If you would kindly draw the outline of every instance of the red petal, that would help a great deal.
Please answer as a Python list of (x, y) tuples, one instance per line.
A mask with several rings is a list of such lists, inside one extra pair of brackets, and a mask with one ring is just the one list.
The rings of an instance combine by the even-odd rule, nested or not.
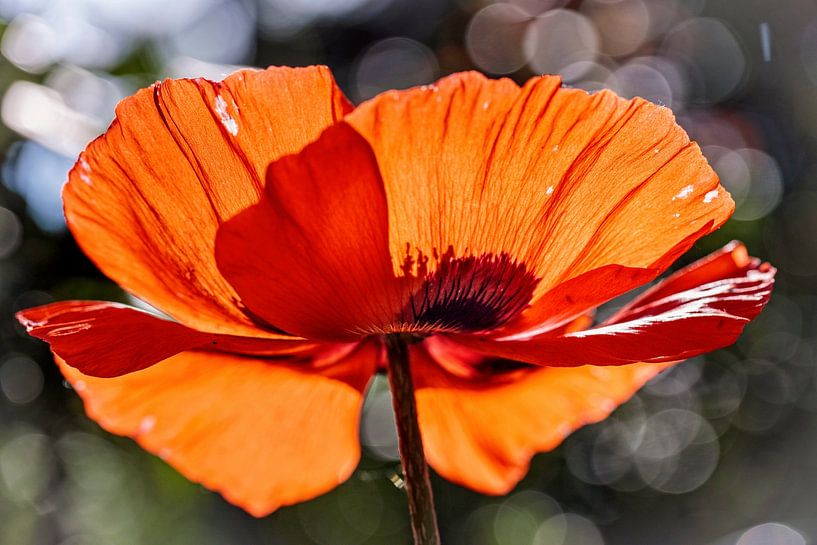
[(235, 288), (247, 306), (266, 321), (289, 333), (313, 339), (338, 341), (351, 340), (392, 322), (403, 305), (388, 251), (388, 222), (385, 196), (376, 161), (367, 142), (347, 125), (341, 123), (325, 131), (321, 138), (296, 155), (286, 157), (269, 166), (265, 196), (260, 202), (229, 221), (219, 229), (216, 246), (217, 262), (222, 273)]
[(610, 321), (616, 321), (631, 309), (685, 290), (692, 289), (701, 284), (736, 277), (752, 268), (758, 268), (759, 262), (756, 258), (751, 258), (745, 246), (737, 241), (733, 241), (717, 251), (679, 270), (639, 296), (617, 313)]
[(724, 267), (725, 260), (710, 257), (670, 279), (670, 292), (659, 285), (655, 292), (662, 297), (649, 296), (635, 302), (613, 320), (586, 331), (555, 335), (544, 334), (521, 340), (492, 340), (476, 337), (456, 336), (457, 341), (477, 350), (500, 357), (541, 365), (556, 366), (601, 365), (618, 365), (642, 361), (663, 362), (684, 359), (729, 345), (735, 341), (747, 323), (759, 313), (770, 297), (776, 270), (770, 266), (752, 261), (750, 265), (734, 259), (729, 273)]
[(344, 482), (355, 468), (359, 457), (358, 424), (364, 389), (374, 371), (377, 349), (371, 344), (362, 345), (333, 365), (323, 366), (306, 362), (288, 364), (218, 353), (184, 352), (143, 371), (111, 379), (92, 378), (60, 362), (61, 370), (84, 400), (87, 414), (111, 433), (132, 437), (147, 450), (158, 455), (190, 479), (221, 493), (227, 500), (260, 517), (277, 508), (313, 498)]
[(545, 293), (537, 300), (516, 320), (495, 332), (492, 336), (514, 338), (526, 338), (551, 331), (578, 316), (621, 294), (646, 283), (655, 278), (661, 272), (655, 269), (625, 267), (618, 265), (608, 265), (583, 273), (562, 283)]
[(71, 366), (90, 376), (103, 377), (114, 377), (141, 370), (186, 350), (201, 348), (256, 354), (284, 354), (309, 348), (313, 345), (301, 340), (277, 340), (258, 338), (245, 338), (199, 332), (180, 324), (162, 319), (137, 309), (114, 303), (91, 301), (66, 301), (28, 309), (18, 313), (17, 318), (31, 335), (49, 343), (53, 352)]
[(499, 330), (492, 336), (503, 337), (528, 337), (553, 330), (614, 298), (653, 280), (682, 255), (701, 237), (712, 230), (712, 222), (708, 222), (699, 230), (686, 237), (649, 266), (644, 268), (618, 265), (607, 265), (585, 272), (557, 285), (539, 297), (515, 320)]

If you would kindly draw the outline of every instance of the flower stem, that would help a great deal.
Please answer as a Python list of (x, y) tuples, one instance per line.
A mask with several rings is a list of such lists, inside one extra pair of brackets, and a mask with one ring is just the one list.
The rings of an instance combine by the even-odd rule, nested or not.
[(415, 545), (440, 545), (440, 539), (428, 469), (426, 462), (418, 423), (414, 387), (409, 365), (408, 337), (400, 334), (390, 334), (385, 337), (388, 359), (388, 376), (392, 397), (398, 436), (398, 445), (404, 473), (405, 486), (407, 493), (412, 531)]

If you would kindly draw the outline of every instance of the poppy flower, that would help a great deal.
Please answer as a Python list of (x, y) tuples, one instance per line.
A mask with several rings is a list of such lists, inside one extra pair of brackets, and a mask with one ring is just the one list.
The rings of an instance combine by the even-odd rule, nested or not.
[(775, 271), (736, 242), (658, 282), (604, 321), (594, 325), (594, 308), (658, 277), (699, 239), (723, 225), (735, 206), (696, 145), (675, 122), (670, 110), (642, 100), (564, 88), (557, 76), (534, 77), (523, 86), (469, 72), (452, 75), (431, 86), (386, 92), (354, 108), (323, 67), (239, 71), (222, 81), (164, 80), (120, 102), (112, 126), (80, 155), (63, 192), (67, 222), (80, 247), (109, 278), (167, 315), (159, 316), (115, 303), (70, 300), (22, 311), (17, 315), (30, 334), (50, 343), (60, 369), (84, 401), (88, 415), (110, 432), (131, 437), (184, 474), (258, 516), (328, 491), (349, 477), (359, 460), (358, 421), (367, 383), (385, 365), (384, 337), (393, 333), (412, 337), (409, 354), (424, 449), (430, 465), (444, 478), (487, 494), (506, 494), (525, 474), (532, 454), (554, 448), (575, 428), (603, 419), (660, 371), (684, 359), (731, 344), (769, 299)]

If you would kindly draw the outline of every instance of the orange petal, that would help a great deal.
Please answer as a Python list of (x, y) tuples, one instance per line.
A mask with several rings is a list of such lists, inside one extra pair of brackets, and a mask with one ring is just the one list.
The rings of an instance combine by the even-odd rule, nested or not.
[(675, 121), (670, 111), (641, 99), (627, 101), (606, 90), (592, 95), (580, 90), (561, 88), (561, 80), (553, 75), (534, 78), (521, 89), (507, 79), (491, 80), (473, 72), (452, 75), (432, 86), (385, 93), (361, 105), (345, 118), (371, 142), (381, 169), (389, 205), (390, 248), (395, 272), (399, 272), (407, 246), (426, 255), (452, 247), (456, 256), (506, 253), (523, 262), (541, 279), (536, 293), (541, 295), (565, 280), (602, 266), (649, 267), (686, 238), (708, 224), (707, 232), (724, 223), (734, 205), (700, 152)]
[(120, 102), (116, 118), (106, 133), (88, 146), (72, 170), (63, 193), (67, 222), (82, 249), (113, 281), (187, 325), (205, 331), (258, 336), (259, 330), (242, 310), (234, 290), (217, 271), (213, 247), (216, 230), (221, 223), (258, 200), (262, 190), (264, 173), (269, 162), (303, 147), (351, 108), (325, 67), (273, 68), (263, 71), (239, 71), (218, 84), (205, 80), (164, 80)]
[(776, 271), (770, 266), (748, 258), (740, 249), (727, 249), (697, 263), (669, 278), (667, 288), (661, 284), (623, 309), (612, 319), (599, 326), (584, 331), (560, 334), (546, 333), (525, 338), (516, 336), (507, 341), (461, 335), (453, 336), (459, 343), (494, 356), (549, 366), (620, 365), (642, 361), (663, 362), (684, 359), (730, 345), (736, 340), (747, 323), (756, 317), (770, 298)]
[(17, 318), (31, 335), (49, 343), (53, 352), (71, 366), (90, 376), (101, 377), (114, 377), (144, 369), (183, 351), (202, 347), (246, 354), (287, 354), (311, 348), (314, 344), (292, 338), (285, 340), (258, 338), (249, 338), (203, 333), (174, 322), (162, 319), (134, 308), (114, 303), (95, 301), (65, 301), (28, 309), (17, 313)]
[(376, 162), (368, 143), (345, 123), (338, 123), (298, 154), (286, 157), (269, 166), (265, 197), (259, 202), (219, 228), (216, 249), (219, 268), (252, 312), (284, 331), (307, 338), (338, 341), (352, 340), (392, 322), (404, 303), (392, 270), (388, 252), (386, 202)]
[(111, 433), (132, 437), (145, 449), (158, 455), (186, 477), (216, 491), (255, 516), (263, 516), (282, 506), (304, 501), (330, 490), (350, 477), (359, 459), (358, 424), (364, 389), (373, 372), (377, 351), (373, 343), (359, 346), (346, 357), (329, 366), (310, 365), (308, 361), (288, 363), (209, 352), (185, 352), (139, 372), (111, 379), (90, 378), (59, 361), (61, 370), (83, 399), (88, 415)]
[(422, 344), (412, 347), (411, 355), (417, 389), (416, 394), (420, 427), (428, 461), (437, 472), (447, 479), (486, 494), (504, 494), (510, 491), (527, 472), (530, 460), (535, 453), (550, 450), (558, 446), (569, 433), (582, 426), (604, 419), (619, 405), (625, 402), (647, 381), (672, 363), (649, 364), (641, 363), (615, 367), (544, 368), (518, 372), (505, 380), (476, 381), (446, 373), (435, 362)]

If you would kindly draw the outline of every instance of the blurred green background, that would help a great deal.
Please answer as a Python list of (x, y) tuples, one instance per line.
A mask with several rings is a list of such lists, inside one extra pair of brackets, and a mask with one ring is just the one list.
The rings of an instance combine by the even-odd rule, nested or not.
[(0, 0), (0, 62), (2, 181), (0, 188), (0, 542), (4, 545), (211, 545), (300, 544), (343, 545), (409, 543), (404, 492), (395, 485), (399, 471), (388, 394), (382, 379), (371, 387), (360, 429), (366, 455), (350, 481), (328, 495), (257, 520), (182, 477), (130, 441), (107, 434), (83, 415), (80, 401), (61, 378), (44, 345), (27, 337), (10, 316), (18, 309), (63, 298), (129, 299), (85, 259), (65, 230), (59, 193), (75, 155), (110, 122), (116, 101), (161, 77), (202, 76), (218, 79), (238, 66), (329, 64), (348, 96), (358, 103), (385, 89), (425, 84), (454, 71), (473, 69), (522, 81), (538, 73), (562, 73), (567, 85), (593, 90), (605, 87), (667, 105), (703, 150), (738, 204), (734, 217), (722, 230), (699, 243), (684, 263), (736, 238), (780, 269), (778, 286), (767, 309), (733, 348), (684, 363), (652, 383), (605, 422), (577, 431), (557, 451), (536, 456), (530, 474), (509, 497), (483, 497), (435, 478), (434, 483), (444, 542), (453, 545), (803, 545), (817, 542), (817, 388), (815, 379), (817, 254), (817, 4), (812, 0), (505, 0)]

